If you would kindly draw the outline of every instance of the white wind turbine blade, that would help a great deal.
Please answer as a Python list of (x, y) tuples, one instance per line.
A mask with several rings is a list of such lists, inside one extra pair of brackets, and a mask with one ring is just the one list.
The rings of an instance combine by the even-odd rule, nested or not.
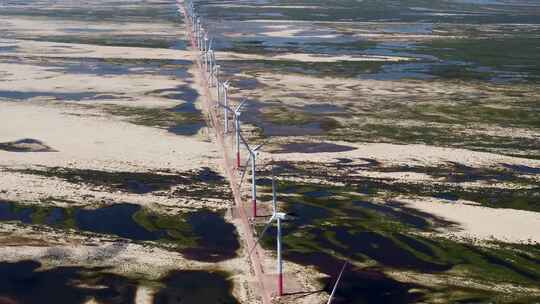
[(265, 140), (264, 142), (258, 145), (252, 149), (255, 153), (256, 152), (265, 145), (267, 144), (269, 140)]
[(243, 143), (250, 153), (251, 154), (253, 155), (258, 153), (257, 151), (261, 148), (268, 143), (269, 140), (267, 140), (253, 148), (252, 148), (248, 145), (247, 141), (243, 136), (241, 132), (240, 131), (239, 136), (240, 138)]
[(266, 225), (263, 230), (259, 236), (251, 249), (250, 249), (249, 253), (250, 257), (251, 255), (258, 244), (268, 229), (272, 223), (272, 222), (275, 218), (274, 214), (268, 221), (266, 224)]
[[(247, 102), (246, 98), (245, 100), (244, 98), (240, 103), (235, 109), (235, 113), (239, 113), (240, 113), (243, 107)], [(240, 114), (236, 114), (238, 115)]]
[[(227, 80), (222, 83), (223, 89), (223, 91), (224, 95), (228, 96), (228, 93), (230, 81), (228, 80)], [(234, 113), (234, 111), (228, 110), (232, 112), (230, 113)], [(228, 102), (228, 97), (227, 100)]]
[(327, 304), (331, 304), (336, 290), (337, 290), (337, 288), (343, 273), (348, 263), (346, 260), (341, 270), (335, 283), (328, 301)]
[(264, 142), (260, 144), (253, 148), (253, 151), (257, 151), (258, 150), (266, 144), (266, 142)]

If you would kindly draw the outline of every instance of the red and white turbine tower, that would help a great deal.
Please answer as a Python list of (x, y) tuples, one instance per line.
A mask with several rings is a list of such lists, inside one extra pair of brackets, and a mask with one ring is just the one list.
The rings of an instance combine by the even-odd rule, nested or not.
[(282, 297), (283, 293), (283, 272), (282, 249), (282, 239), (281, 222), (287, 218), (287, 214), (283, 212), (277, 212), (277, 199), (275, 182), (275, 178), (276, 177), (272, 176), (272, 214), (266, 225), (263, 230), (256, 242), (250, 253), (251, 254), (270, 226), (275, 220), (277, 228), (276, 238), (277, 262), (276, 266), (277, 272), (277, 295)]

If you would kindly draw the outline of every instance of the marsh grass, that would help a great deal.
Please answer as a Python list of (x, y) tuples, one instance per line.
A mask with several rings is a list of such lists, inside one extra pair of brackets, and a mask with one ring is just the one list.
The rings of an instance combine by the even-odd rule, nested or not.
[[(537, 283), (540, 278), (540, 247), (532, 245), (507, 244), (492, 242), (486, 247), (474, 245), (466, 240), (455, 240), (423, 235), (419, 233), (434, 231), (438, 218), (428, 219), (427, 225), (415, 226), (404, 220), (413, 217), (428, 218), (409, 209), (393, 205), (393, 213), (381, 208), (367, 208), (371, 204), (369, 195), (354, 192), (354, 186), (323, 186), (315, 184), (280, 180), (277, 193), (294, 193), (294, 195), (280, 196), (280, 210), (293, 213), (296, 217), (285, 223), (284, 232), (285, 256), (292, 254), (298, 262), (298, 254), (306, 256), (323, 253), (339, 259), (347, 258), (357, 265), (375, 266), (394, 271), (404, 270), (437, 275), (454, 277), (459, 280), (463, 277), (486, 285), (506, 283), (537, 288)], [(505, 303), (517, 297), (527, 299), (534, 297), (526, 294), (514, 294), (510, 297), (491, 291), (443, 284), (432, 287), (428, 297), (461, 300), (484, 298), (489, 300), (498, 299)], [(274, 227), (261, 242), (267, 249), (275, 249)], [(328, 196), (313, 198), (309, 193), (323, 189), (330, 192)], [(269, 188), (263, 188), (264, 198), (269, 198)], [(407, 216), (395, 217), (397, 212)]]
[[(235, 257), (239, 247), (238, 236), (233, 225), (225, 221), (221, 213), (203, 209), (191, 212), (178, 212), (174, 214), (166, 214), (150, 209), (131, 204), (119, 204), (99, 207), (95, 209), (88, 209), (80, 207), (58, 207), (33, 204), (22, 204), (10, 201), (0, 201), (0, 221), (18, 221), (28, 225), (50, 226), (56, 229), (69, 229), (84, 232), (91, 232), (116, 238), (128, 239), (132, 242), (153, 244), (171, 250), (179, 250), (187, 259), (215, 262), (221, 261)], [(225, 234), (225, 236), (216, 234), (214, 228)]]
[[(172, 191), (169, 195), (175, 197), (205, 198), (212, 197), (217, 198), (222, 197), (227, 194), (229, 190), (226, 184), (220, 175), (208, 168), (202, 168), (199, 170), (194, 170), (182, 172), (141, 172), (107, 171), (58, 167), (49, 167), (37, 169), (10, 169), (9, 171), (25, 174), (34, 175), (50, 178), (58, 178), (73, 184), (81, 184), (112, 192), (119, 191), (142, 194), (155, 192)], [(209, 174), (215, 174), (216, 178), (209, 177)]]
[(224, 61), (223, 64), (226, 69), (228, 65), (234, 65), (235, 69), (245, 67), (242, 71), (255, 76), (260, 72), (266, 73), (271, 72), (277, 74), (287, 73), (304, 75), (305, 74), (320, 77), (336, 77), (345, 78), (356, 77), (365, 74), (375, 74), (381, 71), (382, 67), (389, 64), (398, 64), (382, 61), (346, 61), (324, 62), (307, 62), (284, 60), (244, 60), (241, 62), (232, 62)]
[[(506, 208), (533, 211), (540, 211), (540, 189), (534, 179), (527, 178), (510, 170), (501, 169), (479, 168), (464, 167), (457, 164), (450, 164), (445, 167), (385, 168), (371, 167), (362, 165), (350, 166), (335, 164), (328, 165), (323, 169), (308, 161), (293, 165), (281, 173), (286, 178), (314, 178), (321, 179), (334, 183), (343, 183), (345, 188), (308, 184), (310, 191), (321, 190), (339, 193), (339, 196), (350, 197), (345, 193), (349, 191), (358, 195), (357, 200), (362, 200), (362, 196), (383, 196), (437, 197), (441, 198), (449, 197), (455, 200), (459, 199), (476, 202), (490, 208)], [(418, 172), (430, 175), (440, 182), (428, 182), (402, 181), (389, 179), (358, 176), (351, 175), (358, 170), (369, 170), (385, 172)], [(299, 182), (299, 188), (289, 189), (285, 187), (285, 192), (303, 192), (306, 186)], [(485, 186), (470, 187), (461, 185), (465, 182), (482, 182)], [(504, 188), (490, 186), (491, 183), (503, 182), (512, 186)]]
[(106, 105), (102, 109), (112, 115), (127, 117), (130, 122), (141, 125), (167, 128), (179, 125), (201, 123), (205, 123), (204, 116), (199, 112), (192, 113), (184, 112), (175, 112), (169, 109), (151, 108), (129, 107), (114, 105)]
[(538, 49), (540, 42), (539, 38), (522, 35), (513, 35), (504, 38), (464, 39), (443, 39), (430, 42), (420, 49), (421, 52), (432, 55), (445, 60), (471, 62), (479, 66), (483, 66), (506, 71), (522, 72), (527, 74), (526, 78), (537, 81), (540, 76), (540, 70), (538, 63), (540, 56)]
[(298, 126), (312, 124), (317, 124), (323, 131), (329, 131), (340, 127), (340, 123), (336, 120), (330, 117), (321, 117), (315, 114), (306, 112), (294, 111), (284, 106), (271, 106), (273, 107), (263, 108), (260, 112), (260, 117), (266, 122), (274, 124), (288, 126), (286, 125)]
[(41, 36), (32, 38), (33, 41), (39, 41), (59, 43), (70, 43), (85, 44), (103, 46), (131, 47), (150, 48), (156, 48), (167, 49), (178, 43), (175, 37), (163, 36), (165, 37), (147, 36), (125, 35), (109, 35), (111, 34), (90, 35), (82, 33), (78, 35), (67, 35)]

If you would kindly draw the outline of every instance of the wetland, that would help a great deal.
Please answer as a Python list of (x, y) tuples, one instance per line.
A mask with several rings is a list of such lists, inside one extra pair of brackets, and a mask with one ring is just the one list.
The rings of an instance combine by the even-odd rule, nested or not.
[[(277, 175), (278, 209), (290, 215), (282, 227), (286, 280), (295, 280), (300, 290), (278, 300), (281, 304), (325, 303), (342, 264), (349, 263), (333, 303), (535, 303), (540, 301), (540, 187), (540, 135), (539, 88), (540, 6), (533, 0), (509, 1), (436, 0), (377, 1), (263, 0), (223, 3), (203, 0), (194, 2), (214, 40), (223, 80), (230, 80), (230, 103), (249, 100), (240, 121), (249, 142), (265, 142), (257, 167), (260, 208), (269, 210), (271, 174)], [(0, 4), (0, 107), (0, 120), (7, 122), (0, 132), (0, 303), (35, 303), (43, 301), (66, 303), (255, 303), (259, 300), (236, 220), (231, 214), (232, 190), (220, 170), (221, 147), (216, 147), (213, 130), (201, 101), (205, 96), (186, 36), (186, 27), (174, 1), (111, 1), (81, 2), (34, 0)], [(271, 226), (262, 242), (266, 259), (275, 259), (275, 226)], [(253, 227), (260, 232), (263, 219), (256, 218)], [(102, 258), (91, 258), (94, 251), (101, 252)]]
[[(17, 221), (25, 224), (44, 225), (60, 229), (73, 229), (127, 239), (133, 241), (152, 241), (181, 251), (186, 258), (202, 261), (220, 261), (236, 257), (236, 252), (240, 247), (234, 226), (224, 221), (221, 214), (205, 210), (169, 215), (160, 214), (152, 211), (144, 209), (137, 205), (127, 203), (101, 207), (96, 209), (48, 207), (42, 207), (38, 205), (23, 205), (7, 201), (0, 201), (0, 221)], [(218, 235), (213, 232), (220, 230), (224, 235)]]
[[(502, 230), (483, 233), (498, 214), (513, 222), (511, 214), (523, 214), (530, 223), (538, 221), (540, 135), (538, 128), (538, 7), (532, 0), (515, 3), (492, 1), (378, 1), (346, 2), (331, 4), (308, 0), (299, 2), (267, 1), (266, 6), (249, 2), (229, 7), (208, 2), (200, 5), (218, 36), (216, 47), (225, 53), (243, 54), (247, 58), (221, 61), (222, 69), (230, 78), (254, 78), (252, 82), (231, 82), (236, 89), (231, 96), (250, 100), (241, 121), (253, 128), (251, 140), (267, 142), (269, 157), (258, 173), (264, 189), (258, 201), (271, 201), (267, 180), (274, 173), (278, 178), (279, 209), (295, 216), (284, 224), (284, 257), (291, 261), (313, 267), (330, 278), (320, 280), (326, 291), (332, 290), (333, 278), (345, 260), (350, 263), (337, 294), (337, 303), (387, 302), (392, 303), (533, 303), (538, 300), (538, 238), (525, 227), (507, 226)], [(262, 243), (273, 256), (275, 250), (275, 227), (271, 227)], [(478, 212), (477, 219), (463, 220), (465, 211), (453, 216), (448, 213), (460, 209)], [(234, 35), (239, 27), (243, 35)], [(519, 287), (530, 291), (521, 294)]]

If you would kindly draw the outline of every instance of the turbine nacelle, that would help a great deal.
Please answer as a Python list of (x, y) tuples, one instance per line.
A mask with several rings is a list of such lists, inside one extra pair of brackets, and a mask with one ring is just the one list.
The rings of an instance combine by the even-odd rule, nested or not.
[(277, 219), (284, 220), (288, 219), (288, 214), (283, 212), (278, 212), (274, 213), (273, 217)]
[(228, 80), (222, 83), (222, 85), (226, 88), (228, 89), (229, 87), (230, 81)]
[(246, 105), (247, 101), (245, 98), (234, 110), (234, 114), (236, 117), (240, 117), (241, 114), (244, 109), (245, 105)]
[[(219, 106), (224, 108), (233, 113), (233, 115), (237, 118), (241, 116), (242, 112), (244, 109), (245, 103), (248, 101), (244, 99), (238, 106), (233, 109), (227, 105), (221, 104), (220, 102)], [(223, 83), (222, 84), (223, 86)]]

